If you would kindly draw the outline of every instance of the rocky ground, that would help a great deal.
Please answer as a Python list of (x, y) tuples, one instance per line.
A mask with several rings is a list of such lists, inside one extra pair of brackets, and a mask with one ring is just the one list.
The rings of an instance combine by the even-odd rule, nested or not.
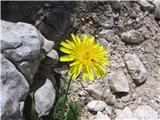
[[(81, 120), (121, 120), (126, 119), (156, 120), (160, 119), (160, 0), (152, 0), (148, 2), (146, 0), (134, 1), (127, 1), (123, 2), (119, 0), (115, 1), (101, 2), (47, 2), (35, 3), (36, 7), (32, 7), (29, 12), (26, 5), (14, 2), (4, 3), (4, 7), (2, 7), (2, 19), (9, 21), (16, 22), (20, 21), (23, 22), (28, 22), (34, 25), (48, 39), (54, 41), (55, 45), (54, 47), (58, 52), (60, 56), (62, 54), (58, 51), (60, 39), (61, 40), (68, 38), (70, 33), (72, 32), (80, 35), (84, 33), (94, 35), (99, 43), (100, 42), (110, 54), (110, 58), (109, 60), (111, 64), (108, 68), (108, 72), (103, 79), (95, 79), (93, 83), (88, 82), (83, 84), (80, 77), (77, 81), (72, 81), (71, 87), (69, 93), (69, 98), (79, 103), (81, 110)], [(40, 64), (39, 70), (33, 80), (33, 84), (36, 84), (35, 80), (42, 78), (42, 73), (47, 75), (45, 76), (53, 76), (53, 70), (66, 77), (68, 68), (66, 64), (57, 63), (58, 56), (56, 52), (52, 51), (47, 55), (56, 60), (53, 62), (48, 58)], [(20, 7), (23, 5), (25, 7), (21, 11), (21, 17), (19, 14), (11, 15), (14, 13), (18, 13), (19, 9), (13, 9), (16, 5)], [(50, 89), (54, 89), (48, 80), (46, 80), (46, 84)], [(44, 95), (38, 93), (43, 93), (40, 88), (35, 95), (39, 96)], [(27, 20), (23, 13), (26, 9)], [(40, 116), (46, 114), (41, 111), (39, 114)], [(54, 101), (54, 95), (50, 101)], [(29, 2), (26, 4), (30, 4), (35, 5)], [(37, 106), (40, 111), (41, 107)], [(7, 10), (7, 14), (5, 14), (5, 10)]]

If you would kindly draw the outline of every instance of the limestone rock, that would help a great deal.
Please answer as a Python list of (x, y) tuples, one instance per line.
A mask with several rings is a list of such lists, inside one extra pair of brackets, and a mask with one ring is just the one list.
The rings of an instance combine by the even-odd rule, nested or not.
[[(1, 46), (2, 54), (9, 60), (13, 62), (16, 66), (23, 74), (27, 79), (30, 84), (32, 84), (34, 75), (37, 70), (38, 67), (40, 62), (44, 57), (43, 49), (45, 49), (46, 52), (50, 51), (50, 50), (53, 46), (52, 42), (50, 42), (43, 37), (40, 33), (33, 25), (25, 23), (20, 22), (18, 23), (11, 23), (6, 21), (0, 20), (2, 29), (1, 30), (2, 34), (0, 40), (2, 44)], [(47, 44), (50, 44), (50, 46), (48, 45), (47, 47)]]
[(22, 119), (21, 111), (23, 110), (23, 106), (20, 105), (20, 100), (22, 104), (22, 102), (24, 102), (27, 95), (29, 91), (29, 84), (28, 84), (26, 79), (25, 78), (16, 68), (11, 62), (1, 55), (0, 54), (1, 62), (0, 67), (2, 71), (1, 72), (1, 93), (4, 95), (1, 95), (0, 99), (0, 103), (1, 113), (0, 115), (2, 120), (10, 120), (12, 117), (12, 120), (17, 120)]
[(36, 110), (38, 114), (39, 117), (46, 115), (49, 113), (54, 103), (55, 99), (56, 92), (54, 87), (53, 86), (52, 82), (48, 79), (47, 79), (44, 85), (41, 87), (36, 91), (34, 97), (35, 95), (35, 104)]
[(120, 111), (119, 112), (115, 120), (124, 120), (124, 119), (128, 120), (133, 119), (133, 116), (131, 111), (130, 108), (126, 107), (122, 110)]
[(94, 100), (90, 102), (87, 104), (87, 109), (90, 111), (95, 111), (93, 112), (102, 111), (105, 109), (106, 105), (106, 103), (102, 101)]
[(147, 76), (147, 72), (139, 58), (134, 54), (132, 54), (128, 53), (124, 55), (124, 59), (127, 66), (129, 72), (132, 78), (135, 82), (139, 84), (144, 82), (146, 80)]
[(104, 115), (102, 112), (98, 111), (96, 117), (96, 119), (94, 120), (111, 120), (108, 115)]
[(57, 51), (52, 49), (53, 50), (49, 51), (49, 54), (48, 52), (47, 57), (49, 57), (51, 59), (52, 63), (52, 65), (56, 65), (58, 63), (59, 59), (59, 57)]
[(89, 85), (86, 89), (92, 97), (96, 98), (97, 99), (101, 99), (103, 94), (103, 90), (101, 86), (99, 85), (91, 84), (93, 85)]
[(121, 35), (122, 41), (123, 41), (128, 44), (139, 44), (144, 41), (144, 38), (142, 34), (137, 30), (131, 30), (127, 32), (123, 32)]
[(115, 92), (129, 92), (129, 88), (127, 79), (125, 75), (122, 71), (115, 71), (117, 72), (113, 72), (109, 74), (109, 81), (108, 82), (111, 89)]
[(114, 31), (109, 29), (104, 29), (106, 30), (103, 30), (99, 32), (99, 36), (100, 38), (104, 38), (109, 41), (113, 41), (112, 40), (114, 36)]
[(135, 119), (142, 120), (158, 120), (158, 114), (154, 109), (147, 105), (140, 105), (137, 109), (133, 111), (133, 115)]

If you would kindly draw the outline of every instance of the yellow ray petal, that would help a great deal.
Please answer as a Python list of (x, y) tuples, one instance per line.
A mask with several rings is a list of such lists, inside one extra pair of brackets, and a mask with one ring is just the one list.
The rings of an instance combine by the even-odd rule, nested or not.
[(65, 53), (70, 54), (73, 52), (69, 49), (62, 47), (60, 47), (60, 50)]
[(65, 55), (60, 57), (60, 61), (63, 62), (74, 61), (76, 59), (71, 55)]

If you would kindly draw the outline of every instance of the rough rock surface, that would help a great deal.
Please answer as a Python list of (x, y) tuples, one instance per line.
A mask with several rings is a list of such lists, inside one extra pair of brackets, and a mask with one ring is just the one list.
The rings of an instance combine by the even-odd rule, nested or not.
[(147, 76), (147, 72), (139, 58), (134, 54), (133, 55), (128, 53), (124, 55), (124, 59), (130, 74), (133, 80), (137, 82), (138, 83), (143, 83), (145, 81)]
[(87, 106), (87, 109), (90, 111), (95, 111), (95, 112), (99, 111), (103, 111), (105, 109), (106, 105), (106, 103), (102, 101), (95, 100), (90, 102), (89, 102)]
[(50, 111), (53, 105), (55, 100), (56, 92), (51, 81), (48, 79), (47, 79), (44, 85), (39, 88), (35, 93), (34, 95), (35, 99), (35, 104), (36, 110), (38, 114), (39, 117), (47, 115)]
[(129, 119), (127, 120), (133, 119), (133, 115), (130, 109), (131, 108), (125, 107), (123, 110), (119, 111), (118, 110), (117, 116), (115, 120), (124, 120), (127, 119), (125, 120)]
[(130, 30), (130, 31), (122, 33), (121, 36), (123, 41), (128, 44), (139, 44), (144, 41), (144, 38), (140, 32), (136, 30)]
[(29, 91), (30, 87), (29, 85), (32, 85), (33, 81), (33, 78), (36, 72), (41, 61), (45, 56), (52, 48), (54, 44), (52, 41), (49, 41), (42, 36), (41, 34), (33, 25), (26, 23), (18, 22), (20, 23), (13, 23), (1, 20), (1, 33), (2, 33), (0, 38), (1, 44), (1, 54), (2, 75), (2, 79), (1, 83), (2, 87), (2, 91), (3, 97), (1, 97), (1, 116), (2, 120), (12, 119), (15, 120), (22, 119), (23, 114), (24, 102)]
[(96, 117), (96, 119), (94, 120), (109, 120), (111, 119), (107, 116), (109, 115), (104, 115), (102, 112), (98, 111)]
[(143, 119), (148, 120), (158, 120), (158, 114), (154, 109), (147, 105), (142, 105), (137, 108), (137, 109), (133, 111), (133, 114), (134, 118), (140, 120), (145, 120)]
[(103, 30), (99, 32), (99, 36), (100, 38), (104, 38), (109, 41), (111, 41), (113, 39), (114, 35), (114, 34), (113, 30), (107, 29), (105, 30)]
[[(44, 38), (36, 28), (30, 24), (18, 22), (17, 24), (4, 21), (1, 21), (2, 27), (1, 46), (2, 54), (8, 59), (13, 62), (16, 66), (23, 74), (27, 79), (30, 84), (32, 84), (32, 81), (35, 73), (38, 67), (40, 62), (43, 58), (44, 54), (42, 51), (42, 47), (47, 49), (47, 48), (51, 49), (50, 45), (50, 42), (46, 43), (47, 42), (46, 38), (44, 43)], [(45, 46), (42, 45), (45, 43)], [(48, 46), (46, 45), (47, 43), (48, 45)]]
[(10, 119), (15, 120), (22, 119), (21, 112), (21, 107), (23, 108), (23, 105), (22, 107), (19, 101), (24, 102), (25, 99), (29, 91), (29, 85), (27, 81), (23, 75), (22, 73), (21, 73), (17, 70), (15, 65), (4, 57), (3, 55), (0, 55), (1, 62), (1, 66), (0, 66), (2, 71), (1, 72), (1, 92), (3, 95), (2, 94), (0, 98), (1, 118), (3, 120), (8, 120)]
[(108, 80), (110, 88), (115, 92), (129, 92), (129, 89), (128, 82), (124, 73), (120, 71), (118, 71), (116, 72), (110, 73), (109, 76), (109, 80), (108, 78), (109, 82)]
[(96, 99), (101, 99), (103, 94), (103, 90), (101, 86), (99, 85), (91, 84), (93, 85), (89, 85), (86, 89), (89, 93), (90, 95), (91, 93), (91, 97), (92, 96)]

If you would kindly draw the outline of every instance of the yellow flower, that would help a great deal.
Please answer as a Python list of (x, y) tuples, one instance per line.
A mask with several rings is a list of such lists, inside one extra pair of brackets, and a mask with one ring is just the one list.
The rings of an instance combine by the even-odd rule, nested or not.
[(68, 54), (60, 57), (60, 61), (65, 62), (73, 61), (72, 62), (70, 65), (69, 75), (74, 79), (76, 79), (80, 73), (81, 75), (82, 73), (82, 78), (84, 82), (85, 82), (88, 77), (92, 82), (94, 80), (94, 76), (97, 75), (98, 78), (102, 78), (103, 76), (106, 72), (105, 66), (107, 66), (109, 65), (108, 58), (108, 51), (106, 51), (103, 47), (103, 46), (98, 43), (95, 42), (95, 38), (93, 36), (84, 34), (81, 39), (77, 35), (71, 34), (73, 41), (67, 40), (65, 42), (63, 41), (59, 44), (61, 44), (60, 50), (65, 53)]

